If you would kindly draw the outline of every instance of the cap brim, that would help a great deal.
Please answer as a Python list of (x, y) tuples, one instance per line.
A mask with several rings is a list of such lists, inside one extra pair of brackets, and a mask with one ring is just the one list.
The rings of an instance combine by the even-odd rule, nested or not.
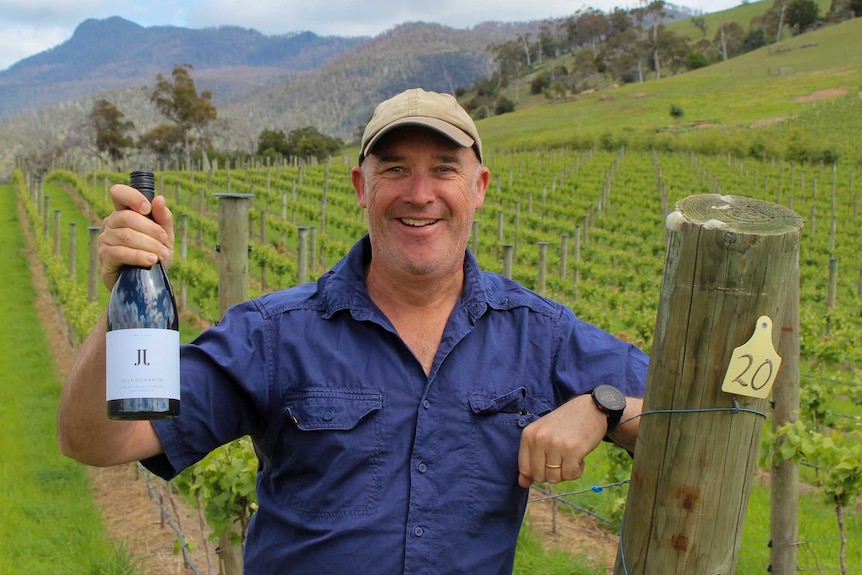
[(362, 158), (366, 157), (381, 138), (395, 128), (407, 126), (420, 126), (429, 128), (445, 136), (462, 147), (471, 147), (475, 144), (475, 140), (463, 131), (449, 123), (436, 118), (426, 117), (411, 117), (397, 120), (389, 124), (377, 132), (369, 141), (362, 151)]

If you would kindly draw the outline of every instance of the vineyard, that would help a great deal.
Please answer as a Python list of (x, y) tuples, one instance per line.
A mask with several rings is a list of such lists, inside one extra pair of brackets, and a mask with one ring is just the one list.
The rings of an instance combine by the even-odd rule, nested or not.
[[(862, 217), (858, 200), (862, 189), (858, 133), (862, 133), (862, 99), (856, 94), (808, 107), (794, 119), (765, 127), (757, 132), (728, 130), (694, 139), (689, 151), (676, 151), (666, 146), (625, 146), (610, 140), (589, 145), (488, 150), (485, 157), (493, 178), (469, 244), (484, 269), (509, 275), (526, 286), (571, 307), (578, 316), (650, 351), (666, 246), (665, 219), (677, 201), (689, 195), (711, 193), (752, 197), (787, 206), (806, 219), (800, 251), (802, 411), (799, 424), (783, 433), (788, 445), (779, 456), (803, 463), (802, 476), (806, 484), (800, 510), (800, 567), (816, 571), (862, 571), (862, 515), (860, 511), (862, 456), (858, 443), (862, 429)], [(352, 155), (323, 163), (233, 164), (210, 172), (167, 170), (157, 171), (158, 192), (166, 197), (177, 227), (177, 256), (169, 272), (183, 310), (182, 337), (185, 342), (218, 319), (218, 219), (220, 194), (250, 194), (249, 296), (317, 279), (367, 231), (349, 179)], [(113, 209), (106, 193), (110, 184), (126, 180), (127, 173), (58, 166), (41, 182), (18, 170), (12, 180), (36, 237), (36, 246), (54, 296), (77, 343), (104, 311), (107, 294), (102, 286), (93, 287), (90, 247), (101, 219)], [(243, 439), (218, 451), (177, 479), (172, 486), (202, 511), (215, 534), (241, 529), (255, 509), (254, 482), (256, 463), (249, 441)], [(582, 481), (542, 488), (559, 503), (559, 513), (588, 513), (615, 534), (619, 529), (630, 463), (615, 450), (602, 447), (593, 455)], [(752, 493), (738, 567), (740, 573), (765, 572), (768, 566), (768, 491), (760, 481)], [(798, 161), (801, 151), (813, 148), (835, 150), (836, 158)], [(761, 472), (768, 473), (774, 436), (765, 432)], [(540, 573), (520, 562), (521, 572)]]

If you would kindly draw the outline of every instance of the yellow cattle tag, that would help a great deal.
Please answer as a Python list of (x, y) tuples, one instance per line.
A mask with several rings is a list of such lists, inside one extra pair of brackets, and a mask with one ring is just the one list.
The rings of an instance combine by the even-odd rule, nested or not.
[(778, 372), (782, 360), (774, 348), (772, 341), (772, 320), (767, 316), (761, 316), (758, 320), (751, 338), (745, 343), (734, 350), (722, 386), (722, 391), (733, 394), (765, 399), (769, 394)]

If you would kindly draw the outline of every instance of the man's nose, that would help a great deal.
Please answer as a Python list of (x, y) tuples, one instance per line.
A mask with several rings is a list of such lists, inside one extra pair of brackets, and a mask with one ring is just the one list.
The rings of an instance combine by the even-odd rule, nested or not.
[(422, 172), (415, 172), (409, 180), (409, 187), (405, 194), (406, 200), (414, 204), (421, 205), (426, 205), (434, 200), (433, 181), (431, 177), (426, 173)]

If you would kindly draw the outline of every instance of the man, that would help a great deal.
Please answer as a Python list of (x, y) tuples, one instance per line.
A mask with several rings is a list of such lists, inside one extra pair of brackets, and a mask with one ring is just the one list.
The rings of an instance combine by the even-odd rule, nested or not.
[[(489, 181), (475, 124), (452, 96), (413, 89), (380, 104), (365, 130), (358, 165), (350, 173), (359, 203), (368, 213), (369, 231), (338, 264), (316, 282), (273, 293), (233, 307), (218, 324), (181, 350), (182, 413), (176, 420), (119, 422), (105, 419), (104, 320), (85, 342), (63, 390), (59, 416), (59, 441), (63, 453), (91, 465), (110, 465), (137, 460), (168, 479), (218, 446), (249, 433), (260, 461), (257, 483), (259, 507), (250, 527), (245, 551), (246, 573), (511, 573), (517, 537), (531, 482), (574, 480), (583, 473), (583, 458), (607, 437), (633, 452), (640, 408), (647, 363), (644, 353), (575, 318), (571, 311), (498, 275), (481, 272), (466, 247), (475, 211), (482, 206)], [(134, 189), (118, 184), (110, 190), (117, 210), (105, 219), (99, 247), (104, 284), (112, 287), (121, 264), (150, 265), (158, 258), (169, 264), (173, 254), (172, 218), (161, 196), (149, 205)]]

